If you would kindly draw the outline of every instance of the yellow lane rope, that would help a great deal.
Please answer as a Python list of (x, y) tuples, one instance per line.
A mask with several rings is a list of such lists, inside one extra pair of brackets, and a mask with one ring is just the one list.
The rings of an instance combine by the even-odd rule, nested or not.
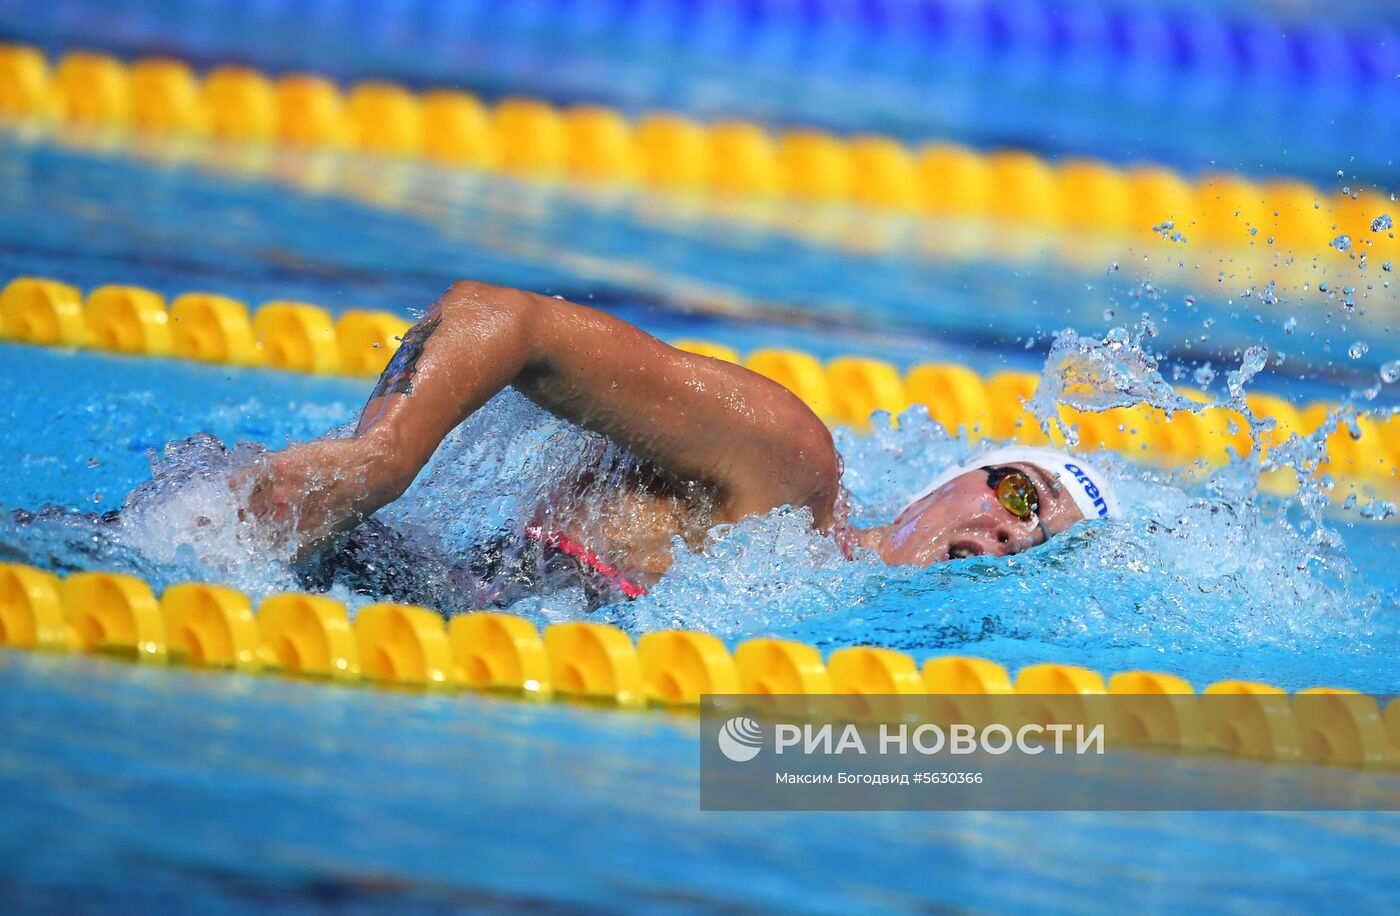
[[(1287, 178), (1258, 183), (1237, 174), (1212, 173), (1193, 179), (1154, 164), (1121, 168), (1085, 158), (1053, 163), (1023, 151), (980, 152), (940, 142), (916, 148), (882, 136), (839, 137), (806, 128), (777, 133), (747, 121), (703, 124), (673, 113), (652, 113), (633, 123), (615, 110), (587, 104), (564, 109), (530, 98), (508, 98), (491, 107), (468, 93), (441, 88), (416, 94), (397, 84), (373, 80), (356, 83), (348, 92), (323, 75), (295, 74), (275, 78), (247, 67), (223, 64), (198, 76), (184, 61), (150, 57), (129, 63), (95, 51), (71, 51), (51, 66), (40, 50), (26, 45), (0, 46), (0, 119), (51, 119), (70, 124), (301, 147), (348, 149), (536, 178), (559, 178), (733, 197), (839, 203), (908, 213), (989, 220), (993, 223), (1120, 238), (1168, 235), (1174, 230), (1221, 250), (1267, 250), (1270, 257), (1316, 259), (1343, 265), (1365, 254), (1377, 261), (1392, 257), (1398, 247), (1392, 231), (1372, 231), (1372, 224), (1394, 204), (1381, 191), (1330, 192)], [(1345, 252), (1331, 245), (1341, 235), (1353, 240)]]
[[(1065, 698), (1056, 721), (1074, 721), (1074, 698), (1107, 694), (1121, 697), (1120, 714), (1133, 720), (1114, 732), (1135, 745), (1161, 751), (1220, 753), (1270, 762), (1306, 762), (1349, 767), (1388, 767), (1400, 764), (1400, 699), (1381, 709), (1375, 698), (1347, 690), (1314, 687), (1292, 696), (1268, 684), (1239, 680), (1216, 681), (1198, 695), (1191, 683), (1174, 675), (1145, 671), (1120, 672), (1108, 678), (1081, 666), (1047, 663), (1024, 666), (1013, 677), (1002, 665), (983, 659), (952, 655), (929, 657), (921, 665), (908, 653), (868, 646), (834, 649), (826, 659), (816, 648), (800, 642), (771, 638), (745, 639), (732, 651), (713, 634), (677, 630), (648, 633), (635, 640), (613, 625), (580, 621), (547, 625), (542, 634), (532, 622), (512, 614), (482, 611), (445, 618), (432, 609), (392, 603), (368, 604), (351, 617), (345, 605), (325, 596), (289, 592), (268, 597), (255, 608), (249, 596), (228, 587), (199, 583), (174, 584), (158, 597), (147, 583), (130, 575), (95, 570), (62, 578), (30, 566), (0, 563), (0, 648), (94, 653), (148, 664), (220, 669), (246, 674), (277, 674), (342, 684), (440, 691), (485, 690), (531, 699), (573, 699), (631, 709), (651, 706), (680, 711), (697, 706), (704, 694), (913, 696), (944, 695), (955, 706), (991, 696), (1043, 705), (1048, 694)], [(1237, 701), (1218, 706), (1198, 700), (1200, 696), (1230, 695)], [(950, 709), (955, 718), (972, 710)]]

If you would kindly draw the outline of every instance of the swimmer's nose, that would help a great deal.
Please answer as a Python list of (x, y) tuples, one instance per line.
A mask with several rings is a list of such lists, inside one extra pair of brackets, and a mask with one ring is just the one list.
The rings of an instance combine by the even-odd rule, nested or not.
[(1038, 545), (1041, 541), (1038, 537), (1038, 527), (1033, 525), (1013, 525), (1004, 523), (997, 526), (994, 534), (1003, 556), (1018, 553)]

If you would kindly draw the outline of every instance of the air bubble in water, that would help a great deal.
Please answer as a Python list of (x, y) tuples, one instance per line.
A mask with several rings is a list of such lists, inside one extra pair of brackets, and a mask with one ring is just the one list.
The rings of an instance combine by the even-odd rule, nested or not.
[(1368, 352), (1369, 348), (1365, 342), (1361, 341), (1357, 341), (1348, 348), (1348, 355), (1353, 359), (1358, 359), (1362, 357)]
[(1371, 232), (1381, 232), (1389, 230), (1393, 227), (1393, 222), (1391, 218), (1388, 214), (1382, 214), (1374, 219), (1371, 223)]
[(1400, 380), (1400, 360), (1393, 360), (1382, 365), (1379, 371), (1379, 375), (1382, 381), (1387, 384), (1393, 384)]
[(1296, 328), (1297, 324), (1297, 319), (1291, 317), (1284, 323), (1283, 328), (1286, 334), (1292, 334)]
[(1211, 367), (1209, 362), (1196, 369), (1193, 378), (1198, 385), (1204, 388), (1209, 386), (1214, 380), (1217, 374)]
[(1352, 246), (1352, 240), (1348, 234), (1340, 234), (1331, 242), (1331, 246), (1340, 251), (1348, 251)]

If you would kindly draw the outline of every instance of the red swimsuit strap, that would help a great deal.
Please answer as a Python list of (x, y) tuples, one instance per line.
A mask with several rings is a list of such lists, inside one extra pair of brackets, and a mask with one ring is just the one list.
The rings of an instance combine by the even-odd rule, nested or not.
[(614, 586), (628, 599), (634, 599), (648, 594), (646, 589), (628, 579), (621, 571), (605, 562), (593, 551), (576, 539), (560, 531), (546, 531), (537, 525), (524, 528), (524, 538), (547, 545), (571, 557)]

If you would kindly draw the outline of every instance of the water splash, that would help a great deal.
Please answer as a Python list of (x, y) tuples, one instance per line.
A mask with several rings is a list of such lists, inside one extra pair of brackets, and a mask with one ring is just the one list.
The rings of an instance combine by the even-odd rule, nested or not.
[(160, 585), (189, 580), (223, 582), (261, 596), (296, 586), (288, 551), (270, 529), (246, 521), (247, 486), (236, 487), (229, 484), (266, 454), (262, 446), (242, 442), (230, 449), (213, 436), (204, 434), (168, 444), (161, 453), (151, 455), (152, 478), (129, 493), (120, 511), (97, 515), (50, 505), (36, 513), (20, 511), (0, 519), (0, 553), (65, 572), (96, 568), (130, 572)]
[(1047, 436), (1058, 434), (1073, 446), (1076, 431), (1060, 419), (1060, 405), (1091, 412), (1142, 405), (1160, 410), (1168, 417), (1179, 411), (1197, 414), (1222, 408), (1244, 419), (1250, 448), (1241, 455), (1228, 448), (1229, 460), (1212, 474), (1206, 484), (1208, 492), (1242, 503), (1256, 499), (1261, 478), (1274, 472), (1282, 472), (1296, 483), (1297, 491), (1287, 504), (1303, 512), (1300, 525), (1316, 548), (1337, 547), (1341, 538), (1323, 522), (1333, 481), (1318, 471), (1328, 461), (1327, 440), (1341, 428), (1356, 440), (1362, 436), (1356, 399), (1372, 399), (1376, 392), (1360, 393), (1334, 407), (1315, 431), (1263, 447), (1264, 437), (1278, 426), (1274, 418), (1257, 416), (1247, 398), (1247, 384), (1268, 365), (1270, 350), (1259, 345), (1244, 349), (1238, 368), (1226, 373), (1226, 394), (1216, 399), (1194, 400), (1176, 391), (1160, 374), (1157, 359), (1142, 348), (1143, 334), (1136, 339), (1120, 327), (1109, 332), (1103, 339), (1083, 338), (1071, 330), (1058, 334), (1046, 361), (1039, 388), (1028, 404)]
[[(1102, 339), (1082, 338), (1073, 330), (1062, 331), (1056, 337), (1046, 361), (1038, 388), (1026, 406), (1049, 438), (1061, 438), (1072, 446), (1078, 444), (1077, 431), (1060, 418), (1061, 405), (1082, 411), (1097, 412), (1146, 404), (1165, 411), (1169, 416), (1179, 411), (1200, 412), (1203, 406), (1180, 394), (1160, 373), (1158, 359), (1141, 346), (1143, 334), (1135, 340), (1125, 328), (1114, 328)], [(1251, 348), (1239, 370), (1228, 374), (1231, 387), (1239, 387), (1262, 368), (1267, 358), (1267, 349)]]

